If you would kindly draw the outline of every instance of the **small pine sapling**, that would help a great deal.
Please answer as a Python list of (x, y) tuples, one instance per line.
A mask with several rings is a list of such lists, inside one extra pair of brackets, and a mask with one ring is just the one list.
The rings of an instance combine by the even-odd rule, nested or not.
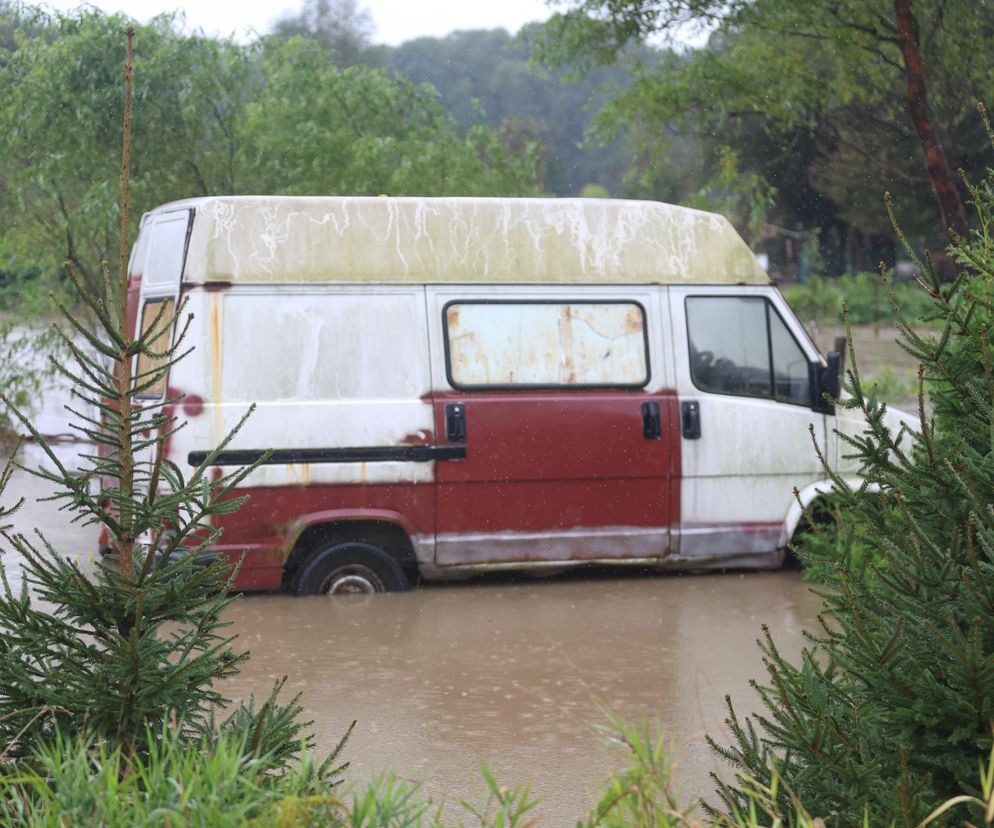
[[(237, 428), (197, 467), (187, 474), (165, 456), (167, 441), (182, 426), (172, 413), (182, 398), (168, 395), (159, 403), (138, 399), (147, 389), (164, 386), (170, 367), (184, 356), (183, 306), (170, 313), (165, 302), (151, 324), (132, 333), (127, 307), (129, 175), (133, 30), (129, 29), (125, 84), (119, 266), (115, 280), (104, 263), (102, 293), (94, 296), (70, 268), (71, 283), (94, 321), (95, 332), (59, 304), (71, 331), (60, 333), (71, 359), (54, 367), (73, 383), (75, 428), (99, 448), (96, 454), (82, 456), (80, 472), (69, 471), (29, 421), (6, 396), (0, 397), (45, 452), (53, 469), (26, 470), (54, 486), (52, 498), (80, 524), (106, 525), (116, 554), (88, 571), (58, 552), (38, 529), (33, 539), (0, 526), (0, 535), (24, 561), (25, 578), (20, 590), (13, 590), (4, 572), (0, 602), (0, 743), (10, 757), (25, 756), (39, 740), (79, 735), (127, 752), (141, 751), (151, 733), (161, 733), (163, 723), (174, 723), (181, 736), (215, 740), (214, 714), (227, 702), (215, 685), (236, 673), (249, 654), (237, 651), (222, 614), (232, 599), (228, 592), (233, 566), (204, 554), (219, 538), (211, 518), (237, 510), (245, 498), (231, 496), (255, 465), (218, 478), (209, 474), (214, 458), (229, 443)], [(247, 733), (244, 743), (279, 771), (312, 740), (303, 734), (297, 698), (283, 706), (276, 701), (280, 683), (260, 709), (242, 704), (220, 728)], [(320, 771), (330, 773), (335, 751)], [(9, 465), (0, 485), (9, 479)]]

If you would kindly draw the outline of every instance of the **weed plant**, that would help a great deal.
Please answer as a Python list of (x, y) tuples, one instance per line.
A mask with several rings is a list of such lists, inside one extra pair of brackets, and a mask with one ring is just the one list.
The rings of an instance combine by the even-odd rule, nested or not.
[[(481, 770), (485, 788), (483, 803), (439, 803), (426, 796), (421, 785), (388, 771), (365, 783), (329, 791), (318, 767), (305, 755), (301, 762), (276, 779), (267, 772), (273, 759), (247, 751), (243, 735), (227, 734), (210, 745), (191, 743), (167, 726), (158, 733), (149, 732), (146, 744), (132, 755), (80, 737), (39, 744), (27, 761), (15, 769), (0, 766), (0, 826), (14, 828), (61, 828), (67, 824), (127, 828), (139, 825), (203, 826), (207, 828), (233, 828), (237, 826), (300, 828), (319, 825), (328, 828), (438, 828), (465, 826), (484, 828), (531, 828), (540, 822), (528, 787), (503, 788), (488, 769)], [(733, 816), (712, 820), (697, 816), (695, 807), (680, 809), (673, 792), (671, 759), (647, 725), (633, 727), (612, 718), (604, 729), (614, 743), (622, 747), (626, 768), (608, 778), (590, 815), (578, 823), (578, 828), (697, 828), (709, 825), (749, 828), (778, 824), (772, 809), (777, 795), (746, 779), (741, 788), (750, 808)], [(808, 828), (816, 824), (803, 809), (797, 808), (795, 824)]]

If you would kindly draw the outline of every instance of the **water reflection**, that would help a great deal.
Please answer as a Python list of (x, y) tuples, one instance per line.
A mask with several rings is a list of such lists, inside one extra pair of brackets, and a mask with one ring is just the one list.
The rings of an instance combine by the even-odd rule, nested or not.
[(766, 622), (786, 655), (800, 653), (802, 628), (813, 628), (820, 603), (793, 573), (569, 578), (544, 582), (503, 580), (430, 587), (404, 594), (303, 599), (269, 596), (247, 596), (233, 606), (228, 615), (253, 657), (242, 674), (224, 687), (228, 695), (264, 694), (273, 680), (288, 674), (288, 691), (304, 690), (303, 702), (324, 750), (332, 747), (354, 717), (359, 723), (346, 753), (356, 779), (391, 766), (407, 776), (426, 780), (426, 789), (437, 796), (479, 798), (482, 788), (476, 770), (480, 762), (487, 762), (505, 785), (529, 782), (543, 802), (544, 825), (569, 824), (589, 807), (589, 793), (617, 761), (595, 729), (603, 720), (598, 702), (627, 719), (647, 717), (662, 727), (679, 760), (677, 779), (687, 796), (710, 794), (707, 772), (718, 767), (704, 744), (703, 734), (721, 734), (725, 693), (731, 693), (742, 711), (755, 706), (747, 681), (763, 671), (755, 640)]

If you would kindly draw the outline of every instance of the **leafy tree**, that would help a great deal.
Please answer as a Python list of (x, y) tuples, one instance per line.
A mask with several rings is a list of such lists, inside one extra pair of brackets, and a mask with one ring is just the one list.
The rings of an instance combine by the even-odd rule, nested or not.
[(911, 214), (922, 216), (913, 231), (933, 227), (936, 205), (944, 225), (962, 233), (965, 227), (962, 199), (949, 168), (975, 169), (990, 152), (971, 117), (973, 102), (986, 96), (994, 78), (986, 62), (978, 60), (994, 29), (994, 9), (961, 0), (890, 0), (794, 3), (787, 0), (692, 0), (572, 0), (567, 11), (551, 18), (539, 43), (540, 57), (550, 62), (579, 61), (588, 66), (624, 60), (627, 45), (661, 37), (677, 38), (691, 32), (711, 34), (707, 47), (689, 50), (656, 66), (628, 59), (636, 83), (603, 111), (603, 123), (616, 126), (634, 122), (636, 146), (652, 154), (667, 154), (666, 135), (674, 129), (733, 146), (748, 166), (765, 175), (783, 198), (800, 188), (827, 196), (841, 219), (873, 230), (888, 231), (876, 217), (876, 195), (888, 185)]
[[(139, 214), (162, 202), (193, 196), (226, 193), (521, 195), (536, 192), (541, 154), (532, 140), (511, 149), (500, 134), (478, 122), (460, 127), (447, 115), (431, 89), (361, 66), (340, 70), (314, 40), (281, 39), (244, 45), (180, 31), (171, 16), (163, 16), (135, 29), (144, 47), (135, 64), (144, 84), (136, 91), (135, 156), (132, 167), (133, 233)], [(0, 52), (0, 191), (0, 273), (15, 281), (34, 271), (50, 283), (65, 276), (63, 265), (67, 260), (91, 291), (101, 289), (100, 262), (113, 256), (118, 195), (105, 176), (115, 157), (122, 102), (113, 92), (119, 67), (114, 45), (128, 20), (89, 9), (66, 16), (47, 16), (35, 10), (11, 18), (15, 49)]]
[[(126, 20), (90, 9), (59, 17), (31, 17), (44, 22), (44, 28), (18, 32), (18, 45), (0, 65), (0, 85), (5, 91), (0, 108), (0, 220), (6, 229), (0, 241), (0, 268), (16, 272), (34, 268), (53, 278), (68, 260), (91, 291), (100, 288), (100, 261), (113, 258), (118, 196), (105, 171), (114, 167), (122, 108), (116, 82), (120, 67), (116, 48)], [(173, 18), (164, 15), (136, 29), (144, 47), (136, 65), (144, 81), (136, 96), (136, 153), (132, 167), (132, 193), (138, 216), (156, 203), (182, 197), (234, 191), (238, 185), (234, 159), (241, 138), (239, 123), (251, 77), (250, 54), (233, 42), (177, 33)]]
[(299, 13), (283, 15), (273, 26), (273, 33), (276, 37), (285, 39), (296, 36), (312, 38), (318, 42), (336, 66), (345, 67), (368, 62), (366, 58), (375, 28), (369, 9), (360, 9), (357, 0), (305, 0)]
[[(994, 177), (983, 188), (970, 190), (977, 207), (977, 230), (950, 250), (962, 271), (952, 284), (942, 285), (929, 262), (918, 262), (927, 276), (920, 287), (930, 296), (937, 333), (923, 336), (911, 326), (916, 321), (899, 312), (900, 343), (921, 362), (920, 376), (936, 415), (929, 417), (922, 397), (919, 430), (912, 435), (888, 421), (886, 407), (867, 395), (855, 365), (849, 373), (853, 396), (841, 405), (866, 419), (865, 431), (847, 438), (862, 484), (851, 486), (840, 472), (829, 469), (839, 505), (839, 543), (813, 544), (805, 555), (828, 575), (823, 629), (796, 665), (781, 655), (768, 631), (762, 645), (768, 677), (756, 687), (765, 712), (742, 721), (731, 712), (732, 745), (716, 749), (735, 767), (767, 783), (775, 766), (785, 782), (780, 805), (786, 809), (791, 791), (813, 812), (842, 825), (887, 823), (896, 817), (906, 826), (917, 825), (935, 805), (963, 792), (986, 799), (977, 782), (978, 761), (991, 752), (994, 715), (994, 516), (994, 376), (992, 360), (994, 257)], [(741, 795), (723, 787), (720, 792), (727, 807), (742, 805)]]
[(435, 89), (399, 77), (391, 78), (382, 70), (358, 66), (339, 70), (313, 40), (293, 39), (287, 42), (267, 44), (261, 63), (262, 92), (246, 111), (246, 133), (240, 156), (245, 173), (242, 186), (258, 192), (294, 194), (419, 195), (525, 195), (535, 192), (538, 178), (538, 149), (532, 142), (513, 152), (497, 133), (479, 124), (462, 131), (439, 103)]

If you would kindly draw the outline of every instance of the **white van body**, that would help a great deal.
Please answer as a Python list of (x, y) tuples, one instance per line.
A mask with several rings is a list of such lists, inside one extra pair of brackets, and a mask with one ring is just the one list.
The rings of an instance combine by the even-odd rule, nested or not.
[(839, 460), (834, 412), (824, 399), (826, 362), (730, 223), (719, 215), (652, 202), (564, 199), (210, 197), (163, 205), (144, 216), (130, 262), (133, 324), (147, 324), (167, 301), (193, 315), (187, 338), (195, 351), (175, 366), (158, 397), (183, 395), (176, 408), (189, 424), (170, 439), (166, 452), (182, 469), (203, 462), (254, 403), (258, 408), (216, 461), (220, 468), (250, 462), (271, 448), (274, 455), (244, 482), (250, 503), (223, 521), (222, 554), (245, 558), (236, 583), (240, 589), (286, 589), (298, 593), (401, 589), (417, 577), (440, 579), (499, 569), (554, 570), (576, 565), (623, 564), (658, 567), (777, 567), (802, 514), (792, 490), (808, 502), (828, 487), (811, 438), (830, 460)]

